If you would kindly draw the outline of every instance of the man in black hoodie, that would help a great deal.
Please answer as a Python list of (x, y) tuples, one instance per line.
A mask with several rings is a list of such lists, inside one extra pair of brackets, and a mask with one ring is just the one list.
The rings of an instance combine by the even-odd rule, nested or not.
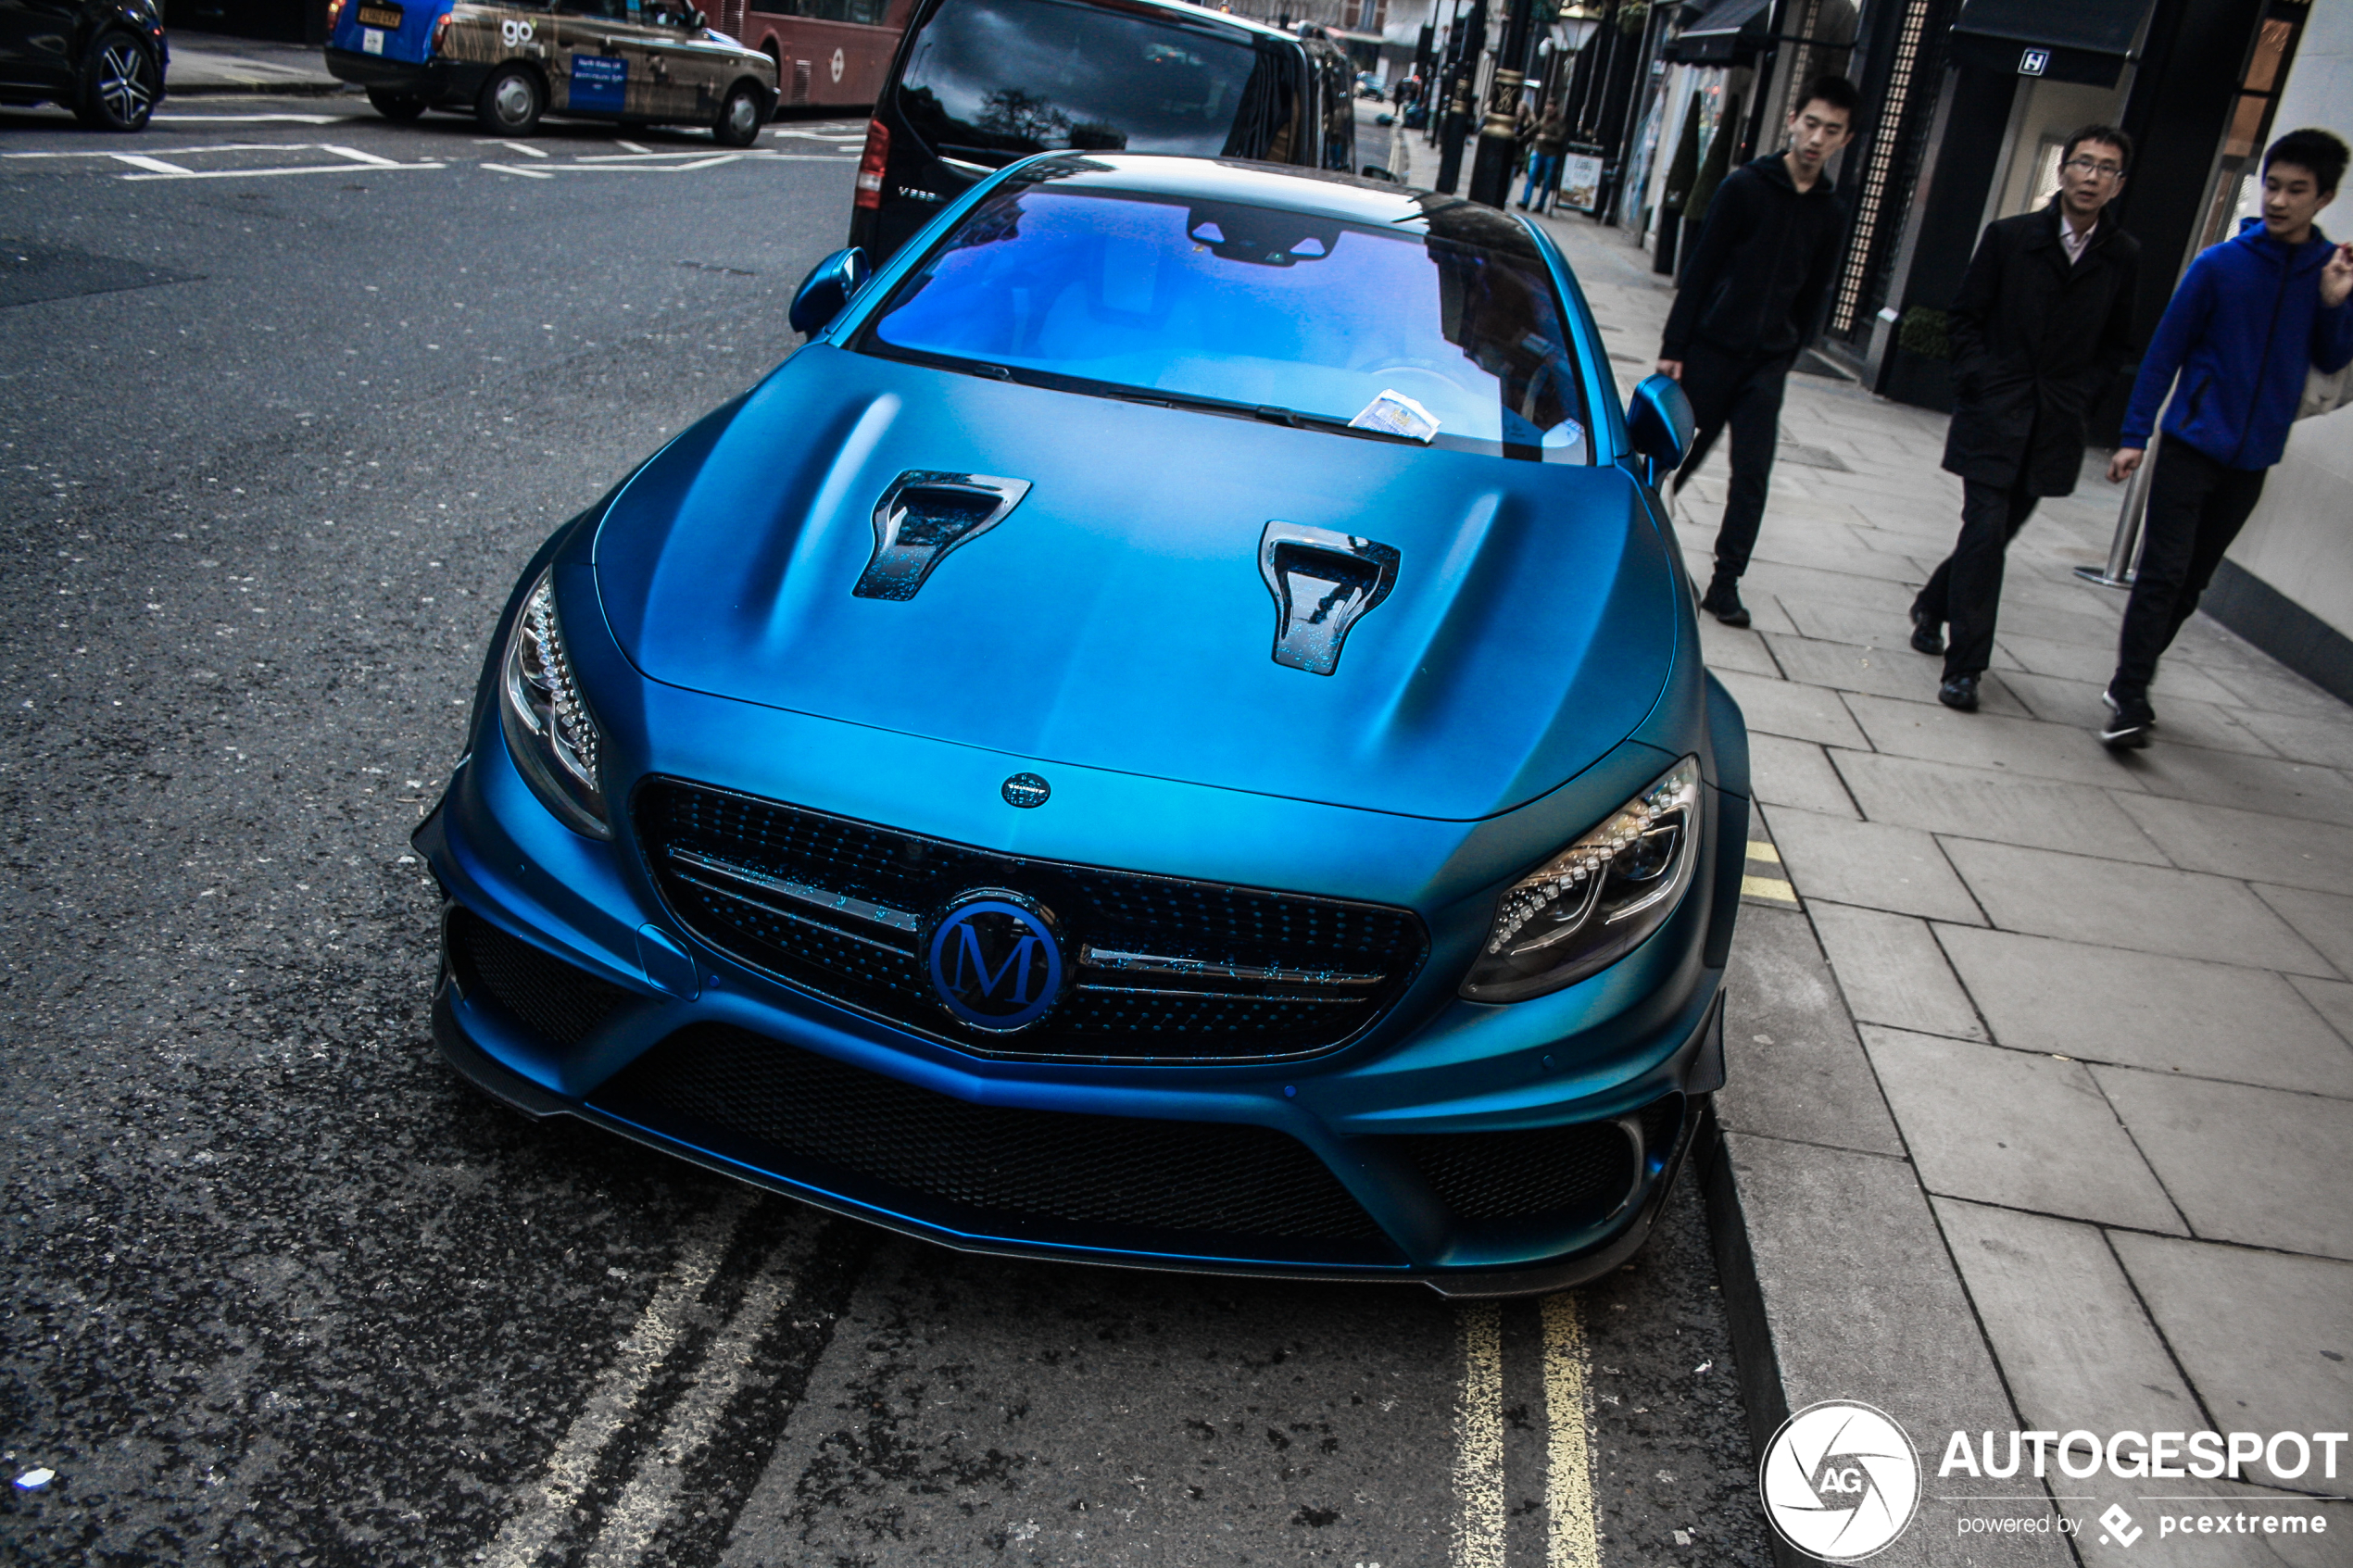
[(1736, 591), (1758, 533), (1768, 488), (1785, 381), (1799, 350), (1818, 326), (1843, 232), (1846, 215), (1824, 166), (1851, 139), (1858, 95), (1845, 77), (1826, 74), (1806, 84), (1787, 123), (1788, 146), (1730, 173), (1717, 190), (1664, 332), (1658, 370), (1680, 381), (1692, 404), (1698, 429), (1678, 483), (1696, 470), (1720, 431), (1730, 429), (1731, 481), (1716, 547), (1714, 575), (1701, 607), (1728, 625), (1745, 626), (1751, 620)]

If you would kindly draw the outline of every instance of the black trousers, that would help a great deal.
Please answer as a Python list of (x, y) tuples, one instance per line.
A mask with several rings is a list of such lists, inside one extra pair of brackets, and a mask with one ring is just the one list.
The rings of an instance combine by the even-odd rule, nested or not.
[(2233, 469), (2179, 441), (2166, 444), (2154, 458), (2140, 562), (2120, 631), (2119, 662), (2112, 689), (2120, 703), (2144, 703), (2159, 658), (2193, 613), (2225, 553), (2259, 500), (2268, 470)]
[(1952, 553), (1934, 571), (1915, 602), (1915, 612), (1932, 621), (1950, 625), (1943, 678), (1982, 674), (1990, 667), (2007, 546), (2032, 514), (2037, 503), (2022, 465), (2020, 475), (2007, 487), (1965, 479), (1961, 530)]
[(1794, 353), (1760, 357), (1727, 353), (1700, 342), (1688, 347), (1680, 383), (1693, 409), (1695, 431), (1692, 448), (1678, 473), (1678, 488), (1704, 462), (1718, 434), (1730, 428), (1731, 473), (1727, 503), (1715, 550), (1717, 576), (1737, 578), (1745, 571), (1760, 529), (1778, 439), (1778, 424), (1787, 376), (1795, 359)]

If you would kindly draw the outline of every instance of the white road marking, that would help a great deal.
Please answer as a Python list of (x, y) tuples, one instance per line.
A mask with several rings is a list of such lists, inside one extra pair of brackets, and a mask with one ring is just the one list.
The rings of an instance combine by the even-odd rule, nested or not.
[(384, 168), (405, 167), (396, 161), (345, 145), (321, 144), (319, 149), (358, 163)]
[[(117, 176), (120, 181), (138, 182), (175, 179), (218, 179), (331, 173), (349, 174), (355, 171), (346, 164), (319, 164), (307, 166), (197, 170), (180, 169), (170, 173), (129, 173)], [(441, 162), (402, 163), (384, 164), (386, 169), (413, 170), (434, 170), (448, 167)]]
[[(285, 150), (287, 144), (220, 144), (173, 149), (175, 156), (182, 157), (208, 153)], [(0, 154), (0, 158), (22, 159), (38, 158), (114, 158), (122, 156), (108, 151), (68, 150), (20, 152)]]
[(685, 1465), (710, 1444), (725, 1408), (743, 1386), (753, 1352), (796, 1288), (786, 1263), (805, 1254), (824, 1222), (806, 1210), (798, 1233), (782, 1244), (748, 1287), (743, 1300), (704, 1355), (689, 1390), (669, 1414), (664, 1430), (606, 1516), (586, 1556), (587, 1568), (633, 1568), (659, 1529), (674, 1516), (685, 1487)]
[(519, 154), (540, 159), (545, 159), (552, 156), (545, 150), (522, 142), (512, 141), (506, 141), (496, 144), (503, 145)]
[(1505, 1558), (1505, 1508), (1503, 1461), (1501, 1311), (1495, 1301), (1473, 1301), (1461, 1310), (1465, 1353), (1465, 1380), (1458, 1419), (1458, 1445), (1453, 1481), (1462, 1510), (1452, 1556), (1454, 1568), (1504, 1568)]
[(106, 156), (136, 168), (167, 175), (182, 177), (192, 175), (195, 171), (167, 161), (141, 155), (112, 153)]
[(1549, 1568), (1601, 1568), (1588, 1434), (1585, 1346), (1575, 1298), (1562, 1291), (1541, 1300), (1543, 1378), (1548, 1439), (1546, 1490)]
[(539, 1486), (522, 1490), (523, 1501), (480, 1559), (488, 1568), (530, 1568), (565, 1524), (589, 1481), (601, 1453), (630, 1415), (646, 1386), (678, 1339), (686, 1314), (709, 1285), (754, 1200), (749, 1190), (727, 1191), (711, 1212), (688, 1229), (674, 1263), (606, 1373), (555, 1448)]
[(640, 144), (631, 141), (616, 139), (616, 144), (636, 154), (649, 156), (653, 156), (651, 150)]
[(536, 169), (486, 161), (479, 167), (488, 170), (537, 180), (550, 180), (555, 177), (552, 173)]

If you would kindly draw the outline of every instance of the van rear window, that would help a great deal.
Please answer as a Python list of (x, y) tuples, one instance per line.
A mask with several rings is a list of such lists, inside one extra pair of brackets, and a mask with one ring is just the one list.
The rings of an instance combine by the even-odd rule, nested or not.
[(1118, 11), (1046, 0), (947, 0), (922, 30), (908, 57), (900, 90), (899, 107), (912, 128), (937, 152), (995, 166), (1044, 150), (1142, 151), (1214, 157), (1228, 152), (1239, 115), (1251, 105), (1252, 119), (1265, 113), (1265, 87), (1252, 84), (1258, 54), (1248, 43), (1197, 29), (1161, 24)]

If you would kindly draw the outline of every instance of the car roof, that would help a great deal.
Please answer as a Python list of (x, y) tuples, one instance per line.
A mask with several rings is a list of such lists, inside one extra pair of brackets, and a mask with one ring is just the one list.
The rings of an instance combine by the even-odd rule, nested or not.
[(1101, 8), (1148, 15), (1160, 14), (1172, 20), (1192, 23), (1214, 23), (1263, 39), (1274, 39), (1300, 43), (1297, 34), (1254, 19), (1180, 0), (1066, 0), (1070, 3), (1090, 5)]
[(1063, 188), (1228, 201), (1312, 214), (1318, 217), (1417, 232), (1534, 260), (1541, 255), (1525, 228), (1502, 211), (1456, 196), (1297, 166), (1164, 154), (1087, 152), (1046, 154), (1007, 170), (1008, 183), (1051, 183)]

